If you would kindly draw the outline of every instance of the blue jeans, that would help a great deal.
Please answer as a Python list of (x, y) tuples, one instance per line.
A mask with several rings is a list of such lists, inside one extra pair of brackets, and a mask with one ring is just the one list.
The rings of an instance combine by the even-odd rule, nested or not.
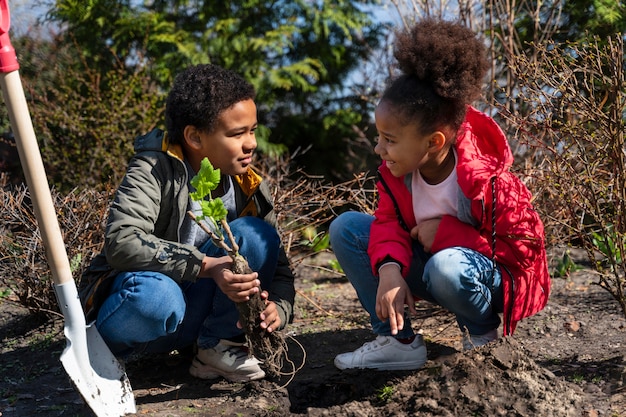
[[(96, 327), (115, 356), (126, 356), (132, 353), (151, 352), (167, 352), (189, 346), (196, 340), (200, 349), (212, 348), (222, 339), (231, 339), (243, 336), (243, 331), (237, 328), (238, 312), (235, 304), (222, 292), (212, 278), (201, 278), (194, 282), (178, 283), (157, 271), (120, 272), (115, 279), (110, 294), (98, 312)], [(269, 288), (276, 268), (280, 244), (279, 236), (273, 227), (259, 218), (246, 216), (229, 223), (240, 248), (240, 253), (247, 259), (251, 269), (258, 272), (262, 289)], [(201, 250), (209, 256), (222, 256), (226, 253), (208, 241)]]
[[(467, 330), (470, 334), (481, 335), (499, 326), (500, 320), (498, 313), (503, 311), (503, 300), (500, 268), (493, 273), (493, 262), (478, 252), (462, 247), (447, 248), (434, 254), (426, 253), (419, 241), (414, 241), (412, 263), (409, 269), (406, 281), (413, 295), (421, 299), (435, 303), (455, 314), (459, 328), (463, 331)], [(332, 222), (330, 228), (330, 239), (333, 250), (346, 275), (355, 289), (361, 303), (370, 316), (373, 331), (380, 335), (391, 335), (389, 320), (382, 321), (376, 316), (375, 309), (378, 279), (372, 272), (367, 251), (371, 225), (374, 217), (367, 214), (352, 211), (343, 213)], [(401, 338), (410, 337), (413, 333), (409, 317), (405, 313), (405, 324), (396, 337)]]

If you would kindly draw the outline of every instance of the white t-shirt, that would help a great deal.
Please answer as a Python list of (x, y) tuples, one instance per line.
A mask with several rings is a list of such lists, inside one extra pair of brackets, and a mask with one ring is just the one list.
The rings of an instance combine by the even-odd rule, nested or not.
[(427, 184), (417, 169), (413, 174), (411, 186), (412, 190), (413, 212), (418, 225), (425, 220), (436, 218), (440, 218), (444, 215), (451, 215), (456, 217), (458, 212), (458, 185), (456, 169), (457, 159), (456, 151), (453, 149), (455, 161), (455, 167), (447, 178), (441, 183), (435, 185)]
[[(206, 242), (209, 237), (199, 225), (188, 216), (185, 216), (180, 231), (181, 243), (191, 244), (197, 247), (201, 247)], [(221, 180), (225, 182), (226, 192), (221, 198), (228, 212), (227, 221), (231, 221), (236, 218), (235, 195), (232, 180), (230, 176), (223, 176)], [(189, 198), (187, 209), (193, 212), (197, 216), (202, 214), (200, 203)], [(211, 221), (203, 220), (201, 221), (211, 230), (215, 232), (215, 227)], [(195, 173), (192, 168), (186, 163), (190, 179)], [(189, 183), (189, 193), (196, 191)]]

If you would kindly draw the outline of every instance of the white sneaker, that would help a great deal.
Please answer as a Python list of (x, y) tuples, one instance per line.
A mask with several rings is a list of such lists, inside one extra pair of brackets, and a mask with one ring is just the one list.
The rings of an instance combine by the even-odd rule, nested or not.
[(402, 370), (412, 370), (421, 368), (427, 362), (427, 354), (425, 345), (422, 336), (418, 334), (411, 344), (403, 344), (391, 336), (379, 336), (373, 341), (365, 343), (363, 346), (354, 351), (337, 355), (334, 361), (335, 366), (341, 370), (350, 369)]
[(221, 340), (215, 347), (208, 349), (199, 349), (191, 364), (189, 371), (192, 376), (203, 379), (214, 379), (221, 376), (232, 382), (244, 382), (261, 379), (265, 377), (265, 372), (259, 367), (260, 361), (253, 356), (249, 356), (248, 352), (244, 345), (226, 340)]
[(462, 342), (464, 351), (470, 350), (478, 347), (483, 346), (494, 340), (498, 339), (498, 333), (497, 329), (493, 329), (482, 335), (473, 335), (468, 333), (464, 333)]

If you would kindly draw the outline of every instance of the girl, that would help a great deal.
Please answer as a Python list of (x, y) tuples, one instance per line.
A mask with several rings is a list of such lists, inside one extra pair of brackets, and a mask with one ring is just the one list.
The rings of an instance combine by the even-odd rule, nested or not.
[(414, 334), (405, 307), (415, 315), (415, 298), (439, 304), (453, 313), (462, 332), (464, 350), (496, 340), (503, 313), (503, 335), (511, 335), (518, 321), (541, 310), (547, 302), (550, 284), (545, 251), (543, 225), (530, 203), (531, 195), (522, 182), (509, 171), (513, 158), (505, 135), (491, 118), (469, 105), (480, 96), (482, 80), (489, 65), (485, 47), (472, 31), (460, 24), (427, 19), (397, 35), (394, 52), (401, 74), (390, 82), (375, 111), (378, 141), (374, 151), (382, 158), (378, 182), (379, 202), (374, 216), (356, 212), (346, 212), (333, 221), (330, 230), (331, 243), (337, 257), (368, 315), (377, 338), (353, 352), (337, 355), (334, 363), (339, 369), (368, 368), (383, 370), (407, 370), (420, 368), (427, 360), (426, 348), (420, 335)]

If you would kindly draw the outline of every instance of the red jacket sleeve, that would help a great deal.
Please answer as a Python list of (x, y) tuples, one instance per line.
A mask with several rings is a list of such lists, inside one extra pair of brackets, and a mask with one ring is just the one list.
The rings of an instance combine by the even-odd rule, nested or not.
[[(393, 201), (380, 181), (377, 184), (379, 196), (378, 206), (375, 213), (375, 219), (371, 225), (368, 253), (374, 275), (378, 275), (377, 267), (384, 260), (390, 257), (399, 262), (402, 267), (402, 272), (405, 277), (408, 272), (412, 255), (412, 241), (408, 230), (404, 229), (399, 222), (397, 213)], [(415, 222), (414, 217), (404, 218), (404, 221), (409, 222), (408, 227), (413, 227)], [(407, 190), (406, 194), (410, 198)]]

